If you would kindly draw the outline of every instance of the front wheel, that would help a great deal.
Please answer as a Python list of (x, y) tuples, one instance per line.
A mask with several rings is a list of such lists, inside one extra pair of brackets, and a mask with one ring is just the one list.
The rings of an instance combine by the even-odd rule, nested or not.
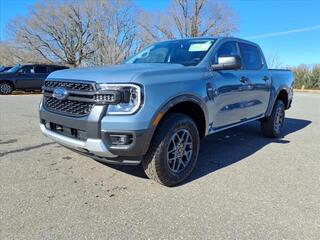
[(183, 114), (179, 114), (173, 113), (165, 118), (156, 131), (147, 154), (143, 162), (143, 166), (146, 174), (149, 178), (154, 180), (166, 186), (174, 186), (181, 182), (191, 175), (196, 163), (198, 157), (200, 140), (197, 126), (191, 118)]
[(273, 108), (272, 112), (270, 116), (263, 119), (262, 118), (261, 125), (261, 129), (264, 136), (271, 138), (275, 138), (280, 136), (281, 135), (281, 131), (284, 123), (285, 115), (285, 106), (282, 100), (277, 100)]
[(6, 82), (0, 82), (0, 94), (6, 95), (11, 94), (13, 90), (13, 86), (10, 83)]

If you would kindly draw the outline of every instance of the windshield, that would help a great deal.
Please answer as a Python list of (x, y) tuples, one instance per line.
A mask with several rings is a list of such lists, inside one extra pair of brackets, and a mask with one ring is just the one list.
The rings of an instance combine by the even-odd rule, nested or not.
[(152, 45), (145, 49), (141, 52), (128, 60), (126, 63), (136, 64), (139, 63), (164, 63), (181, 64), (185, 66), (194, 66), (198, 64), (205, 56), (210, 48), (213, 44), (215, 40), (213, 39), (190, 39), (186, 40), (179, 40), (163, 42)]
[(14, 73), (18, 71), (21, 67), (21, 66), (22, 65), (18, 64), (8, 70), (6, 71), (9, 72)]

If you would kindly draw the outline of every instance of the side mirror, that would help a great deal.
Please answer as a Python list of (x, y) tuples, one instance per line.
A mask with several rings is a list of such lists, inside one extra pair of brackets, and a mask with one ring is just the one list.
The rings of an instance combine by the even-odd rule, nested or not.
[(213, 64), (212, 67), (213, 70), (233, 70), (240, 69), (242, 65), (241, 62), (241, 58), (238, 56), (223, 56), (218, 58), (218, 64)]

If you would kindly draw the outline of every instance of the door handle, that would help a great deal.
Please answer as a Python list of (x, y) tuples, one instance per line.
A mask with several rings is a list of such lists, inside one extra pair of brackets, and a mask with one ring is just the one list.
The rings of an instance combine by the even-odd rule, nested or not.
[(242, 76), (240, 79), (240, 82), (245, 83), (246, 83), (250, 80), (246, 77)]
[(211, 83), (207, 83), (206, 86), (207, 91), (207, 95), (209, 99), (209, 100), (213, 100), (214, 96), (214, 90)]
[(269, 77), (268, 76), (264, 76), (262, 79), (262, 80), (267, 81), (269, 80)]

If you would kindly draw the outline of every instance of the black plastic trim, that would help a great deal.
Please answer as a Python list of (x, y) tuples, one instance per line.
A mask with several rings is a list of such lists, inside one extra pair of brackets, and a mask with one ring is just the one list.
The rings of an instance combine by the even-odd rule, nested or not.
[(71, 128), (73, 128), (81, 130), (86, 131), (88, 135), (87, 134), (88, 138), (100, 139), (101, 137), (101, 120), (104, 116), (106, 111), (107, 106), (105, 106), (99, 105), (94, 107), (89, 115), (82, 117), (77, 117), (77, 118), (59, 114), (47, 110), (42, 106), (39, 113), (40, 115), (40, 120), (43, 124), (44, 120), (46, 122), (50, 122), (54, 123)]
[(107, 164), (118, 165), (130, 165), (134, 166), (138, 165), (142, 162), (143, 158), (143, 156), (132, 156), (134, 157), (128, 156), (121, 156), (113, 158), (108, 158), (102, 157), (89, 153), (82, 152), (75, 149), (69, 148), (67, 148), (77, 153), (93, 159), (99, 162)]
[[(124, 156), (141, 156), (145, 155), (148, 150), (150, 142), (151, 142), (153, 132), (150, 128), (145, 130), (121, 131), (105, 131), (101, 132), (101, 138), (102, 140), (105, 144), (110, 152), (115, 155)], [(109, 135), (112, 134), (128, 134), (132, 135), (132, 143), (128, 145), (123, 146), (119, 145), (111, 145), (110, 141), (109, 140)]]

